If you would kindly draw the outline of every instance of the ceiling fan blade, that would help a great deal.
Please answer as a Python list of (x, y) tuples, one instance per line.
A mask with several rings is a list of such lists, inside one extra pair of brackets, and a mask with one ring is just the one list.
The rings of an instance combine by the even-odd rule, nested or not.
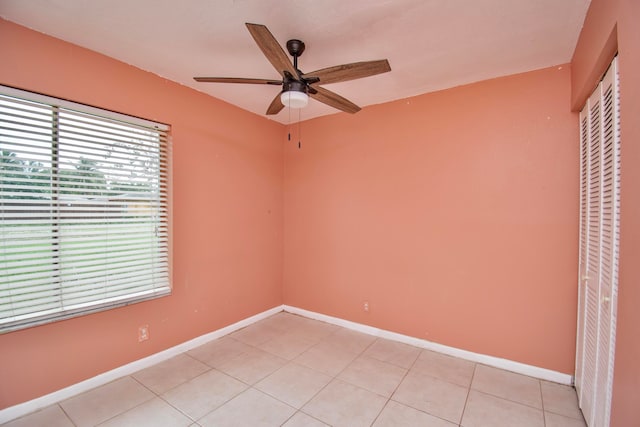
[(336, 83), (375, 75), (391, 71), (388, 60), (383, 60), (369, 61), (346, 64), (325, 68), (301, 75), (304, 78), (310, 78), (315, 77), (319, 78), (318, 84), (325, 84)]
[(361, 110), (361, 108), (350, 101), (335, 93), (321, 87), (315, 86), (316, 93), (309, 92), (309, 96), (316, 100), (338, 109), (352, 114), (357, 112)]
[(265, 79), (243, 78), (212, 77), (194, 77), (194, 80), (201, 82), (227, 83), (259, 84), (282, 85), (282, 81), (278, 80)]
[(246, 23), (248, 29), (258, 46), (270, 62), (283, 78), (285, 76), (284, 72), (288, 71), (293, 77), (297, 79), (298, 75), (297, 71), (289, 59), (289, 58), (270, 31), (268, 30), (266, 26), (258, 24)]
[(266, 113), (268, 115), (274, 115), (280, 112), (284, 107), (284, 106), (281, 101), (281, 92), (277, 94), (277, 95), (273, 100), (269, 106)]

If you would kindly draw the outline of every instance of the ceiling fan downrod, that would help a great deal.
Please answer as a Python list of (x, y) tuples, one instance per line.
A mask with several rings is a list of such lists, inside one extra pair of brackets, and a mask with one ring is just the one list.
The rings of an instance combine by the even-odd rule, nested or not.
[(297, 39), (292, 39), (287, 41), (286, 46), (289, 53), (293, 58), (293, 64), (295, 68), (299, 75), (295, 77), (299, 78), (301, 74), (302, 74), (298, 68), (298, 57), (301, 56), (305, 49), (305, 43)]

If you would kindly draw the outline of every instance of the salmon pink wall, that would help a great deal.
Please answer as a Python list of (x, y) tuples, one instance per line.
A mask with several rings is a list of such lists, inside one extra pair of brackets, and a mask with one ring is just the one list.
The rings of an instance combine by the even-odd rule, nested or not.
[[(282, 256), (282, 183), (283, 176), (282, 126), (182, 86), (96, 53), (52, 38), (0, 19), (0, 83), (64, 98), (167, 123), (172, 126), (174, 163), (173, 168), (174, 213), (173, 228), (173, 292), (171, 296), (110, 311), (0, 335), (0, 408), (10, 406), (48, 393), (157, 352), (281, 304)], [(137, 328), (143, 324), (150, 325), (150, 341), (137, 343)]]
[[(570, 111), (570, 68), (565, 65), (482, 82), (367, 108), (354, 116), (339, 114), (302, 122), (301, 150), (292, 142), (285, 147), (284, 215), (284, 302), (291, 305), (451, 346), (571, 374), (574, 369), (577, 292), (578, 193), (578, 116)], [(363, 302), (369, 302), (370, 312), (363, 311)]]
[(611, 427), (637, 426), (640, 420), (640, 305), (640, 192), (640, 3), (636, 0), (592, 0), (572, 61), (574, 106), (580, 108), (589, 92), (593, 89), (615, 52), (619, 52), (621, 151), (621, 196), (619, 284), (613, 393)]

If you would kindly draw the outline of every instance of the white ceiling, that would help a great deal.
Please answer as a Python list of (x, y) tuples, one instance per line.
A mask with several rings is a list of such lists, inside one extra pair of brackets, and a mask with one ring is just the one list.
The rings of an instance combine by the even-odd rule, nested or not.
[[(262, 116), (279, 89), (273, 86), (203, 83), (193, 81), (192, 76), (280, 78), (254, 42), (244, 24), (250, 22), (266, 25), (283, 47), (288, 39), (297, 38), (305, 42), (306, 50), (299, 60), (299, 68), (305, 72), (345, 63), (388, 58), (392, 69), (391, 73), (325, 86), (362, 107), (496, 77), (562, 64), (570, 61), (590, 0), (182, 0), (0, 0), (0, 17), (104, 54), (206, 93)], [(301, 119), (336, 113), (334, 109), (311, 99), (309, 105), (301, 111)], [(286, 108), (277, 115), (269, 117), (283, 123), (288, 123), (289, 114)], [(290, 114), (292, 121), (298, 119), (298, 112)]]

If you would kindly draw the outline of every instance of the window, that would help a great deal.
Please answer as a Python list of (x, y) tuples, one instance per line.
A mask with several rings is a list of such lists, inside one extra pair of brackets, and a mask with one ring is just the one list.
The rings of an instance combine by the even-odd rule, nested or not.
[(83, 105), (0, 86), (0, 333), (166, 295), (171, 291), (169, 265), (169, 203), (168, 199), (169, 151), (168, 126)]

